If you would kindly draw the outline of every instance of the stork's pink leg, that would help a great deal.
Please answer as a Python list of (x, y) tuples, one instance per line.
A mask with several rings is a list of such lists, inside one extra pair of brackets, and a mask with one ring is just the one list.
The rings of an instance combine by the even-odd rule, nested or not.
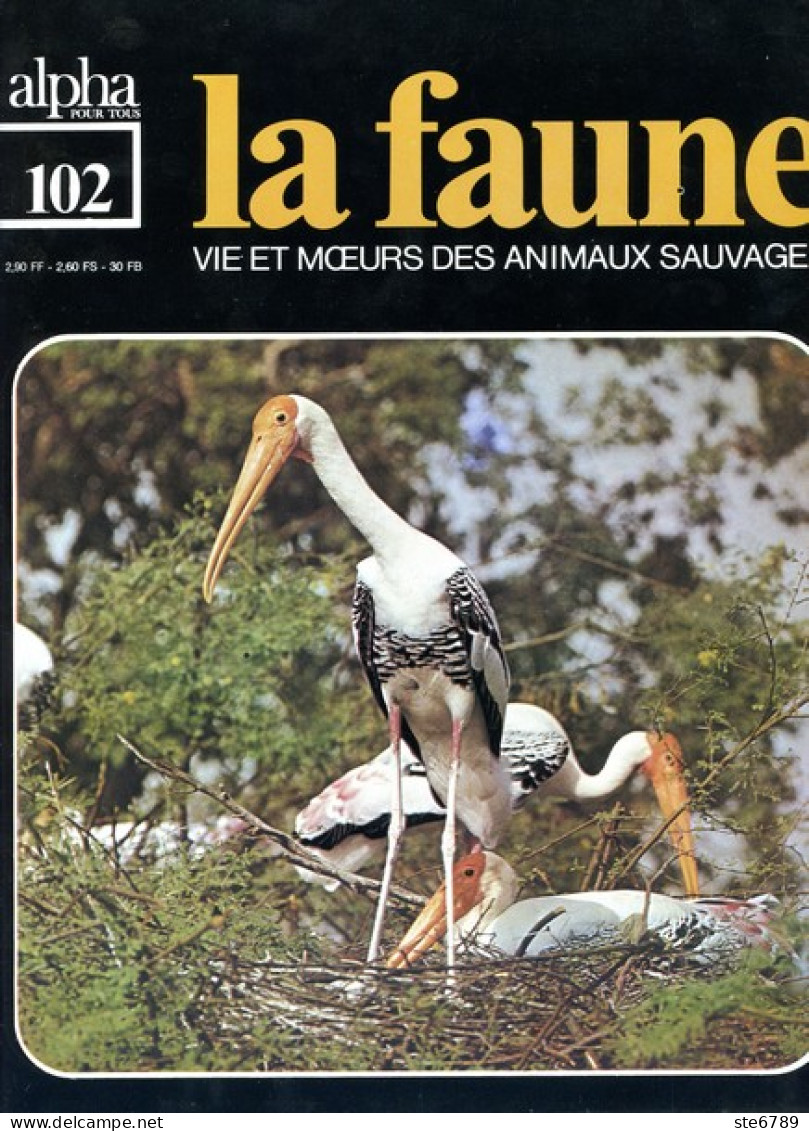
[(453, 969), (455, 958), (454, 922), (454, 878), (453, 871), (456, 841), (456, 802), (461, 753), (461, 741), (463, 725), (461, 721), (453, 719), (452, 726), (451, 753), (446, 802), (447, 814), (442, 839), (442, 852), (444, 871), (446, 899), (446, 919), (447, 931), (446, 942), (448, 971)]
[(401, 840), (405, 826), (402, 795), (401, 733), (401, 717), (400, 708), (396, 703), (389, 706), (389, 734), (393, 755), (394, 766), (390, 820), (388, 834), (386, 859), (367, 958), (368, 963), (375, 962), (379, 952), (386, 906), (393, 875), (394, 867), (399, 851)]

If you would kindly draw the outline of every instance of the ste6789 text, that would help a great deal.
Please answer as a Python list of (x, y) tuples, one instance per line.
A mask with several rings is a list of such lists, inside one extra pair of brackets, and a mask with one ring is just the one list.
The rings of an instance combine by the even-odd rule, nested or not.
[(749, 1129), (770, 1129), (770, 1131), (792, 1131), (799, 1127), (799, 1120), (797, 1115), (756, 1115), (752, 1116), (740, 1116), (735, 1118), (734, 1123), (735, 1127)]

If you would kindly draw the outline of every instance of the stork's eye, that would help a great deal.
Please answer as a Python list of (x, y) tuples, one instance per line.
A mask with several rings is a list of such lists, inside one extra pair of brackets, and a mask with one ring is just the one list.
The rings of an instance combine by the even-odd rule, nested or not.
[(284, 410), (280, 410), (275, 413), (275, 420), (276, 424), (281, 425), (285, 424), (288, 419), (288, 415)]
[(475, 874), (475, 869), (472, 867), (466, 867), (463, 873), (465, 877), (473, 877)]

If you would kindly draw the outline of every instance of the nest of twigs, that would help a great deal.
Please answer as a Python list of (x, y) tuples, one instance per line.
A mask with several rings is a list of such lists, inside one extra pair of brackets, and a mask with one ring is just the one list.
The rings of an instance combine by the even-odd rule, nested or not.
[[(308, 962), (246, 961), (233, 952), (217, 961), (188, 1018), (188, 1024), (227, 1044), (246, 1070), (279, 1071), (306, 1067), (289, 1062), (290, 1037), (298, 1038), (303, 1049), (328, 1049), (328, 1059), (350, 1065), (354, 1071), (468, 1070), (505, 1071), (597, 1070), (615, 1065), (609, 1048), (620, 1018), (645, 998), (652, 986), (694, 978), (694, 962), (667, 954), (653, 944), (624, 945), (552, 957), (506, 958), (482, 952), (464, 957), (449, 977), (440, 955), (409, 970), (391, 971), (349, 960), (339, 966)], [(284, 1055), (284, 1062), (273, 1061), (273, 1032)]]

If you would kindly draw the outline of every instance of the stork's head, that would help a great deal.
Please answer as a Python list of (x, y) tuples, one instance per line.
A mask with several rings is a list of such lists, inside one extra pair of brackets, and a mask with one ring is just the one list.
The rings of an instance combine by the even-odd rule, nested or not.
[(647, 752), (639, 764), (639, 769), (650, 781), (655, 791), (663, 817), (668, 822), (668, 835), (677, 853), (687, 895), (692, 898), (699, 895), (698, 875), (689, 807), (689, 797), (684, 771), (684, 760), (679, 742), (673, 734), (667, 733), (650, 732), (645, 735)]
[(232, 546), (253, 510), (288, 459), (294, 457), (311, 462), (312, 457), (306, 442), (308, 438), (307, 410), (313, 403), (292, 395), (280, 395), (272, 398), (263, 405), (254, 418), (252, 439), (229, 505), (209, 558), (203, 584), (203, 594), (207, 602), (211, 600), (218, 579)]
[[(453, 897), (455, 930), (460, 939), (481, 931), (515, 900), (518, 888), (517, 877), (508, 863), (496, 854), (478, 849), (458, 860), (453, 869)], [(445, 936), (447, 926), (445, 885), (441, 885), (422, 910), (387, 962), (388, 967), (394, 969), (407, 966)]]

